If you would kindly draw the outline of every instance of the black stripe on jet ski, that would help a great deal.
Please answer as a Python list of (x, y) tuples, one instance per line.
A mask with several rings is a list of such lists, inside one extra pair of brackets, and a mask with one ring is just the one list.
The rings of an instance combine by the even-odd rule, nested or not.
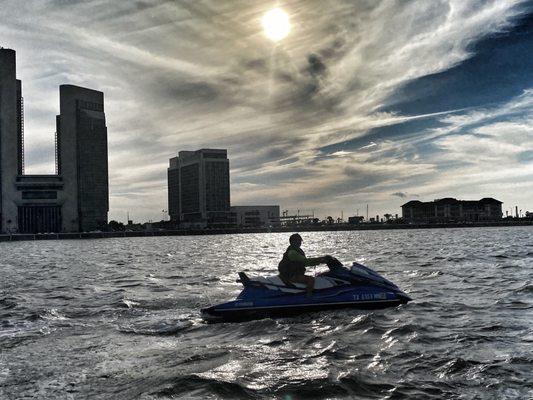
[(237, 307), (229, 309), (215, 309), (212, 311), (219, 312), (230, 312), (248, 310), (253, 310), (276, 309), (283, 308), (306, 307), (324, 306), (341, 305), (352, 305), (372, 303), (388, 303), (401, 302), (401, 299), (391, 299), (389, 300), (370, 300), (366, 301), (346, 302), (315, 303), (314, 303), (287, 305), (258, 306), (250, 307)]

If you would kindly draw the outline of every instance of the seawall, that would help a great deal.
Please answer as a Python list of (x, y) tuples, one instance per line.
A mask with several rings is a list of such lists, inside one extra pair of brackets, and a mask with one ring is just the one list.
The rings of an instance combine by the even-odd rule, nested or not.
[(309, 232), (332, 231), (377, 230), (412, 229), (431, 229), (454, 228), (493, 227), (533, 226), (533, 221), (510, 221), (478, 223), (436, 224), (362, 224), (356, 225), (342, 224), (338, 224), (318, 226), (295, 226), (271, 228), (248, 228), (205, 229), (171, 230), (133, 231), (99, 232), (61, 233), (19, 234), (0, 234), (0, 241), (50, 240), (87, 239), (130, 237), (208, 235), (259, 233), (282, 232)]

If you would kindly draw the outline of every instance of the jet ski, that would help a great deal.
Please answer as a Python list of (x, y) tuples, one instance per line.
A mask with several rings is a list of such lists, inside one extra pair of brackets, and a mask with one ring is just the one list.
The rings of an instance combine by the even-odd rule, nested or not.
[(333, 258), (327, 264), (329, 270), (318, 274), (315, 278), (315, 284), (312, 296), (307, 296), (305, 284), (285, 282), (278, 276), (250, 278), (244, 272), (240, 272), (238, 282), (242, 283), (244, 288), (235, 300), (201, 309), (202, 316), (207, 322), (226, 321), (239, 321), (266, 318), (285, 317), (309, 312), (342, 308), (377, 309), (397, 306), (413, 300), (396, 285), (368, 267), (355, 262), (348, 268), (342, 265), (337, 259)]

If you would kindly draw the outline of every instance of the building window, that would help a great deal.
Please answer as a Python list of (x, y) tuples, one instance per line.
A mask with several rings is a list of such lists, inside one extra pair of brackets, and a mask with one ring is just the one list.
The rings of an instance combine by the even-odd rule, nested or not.
[(44, 199), (57, 199), (57, 192), (55, 191), (23, 191), (22, 194), (22, 198), (23, 200)]

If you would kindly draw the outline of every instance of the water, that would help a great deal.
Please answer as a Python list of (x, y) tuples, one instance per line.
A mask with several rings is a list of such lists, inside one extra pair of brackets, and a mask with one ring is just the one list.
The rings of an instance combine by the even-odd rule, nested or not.
[(347, 310), (309, 314), (294, 318), (227, 324), (204, 324), (199, 316), (198, 307), (234, 298), (241, 289), (235, 281), (238, 271), (245, 270), (250, 276), (273, 272), (288, 240), (288, 234), (258, 234), (193, 237), (126, 238), (97, 240), (0, 243), (0, 398), (73, 399), (261, 398), (462, 399), (533, 399), (533, 227), (304, 233), (304, 248), (309, 255), (333, 254), (343, 261), (359, 261), (379, 271), (411, 295), (415, 301), (397, 308), (375, 311)]

